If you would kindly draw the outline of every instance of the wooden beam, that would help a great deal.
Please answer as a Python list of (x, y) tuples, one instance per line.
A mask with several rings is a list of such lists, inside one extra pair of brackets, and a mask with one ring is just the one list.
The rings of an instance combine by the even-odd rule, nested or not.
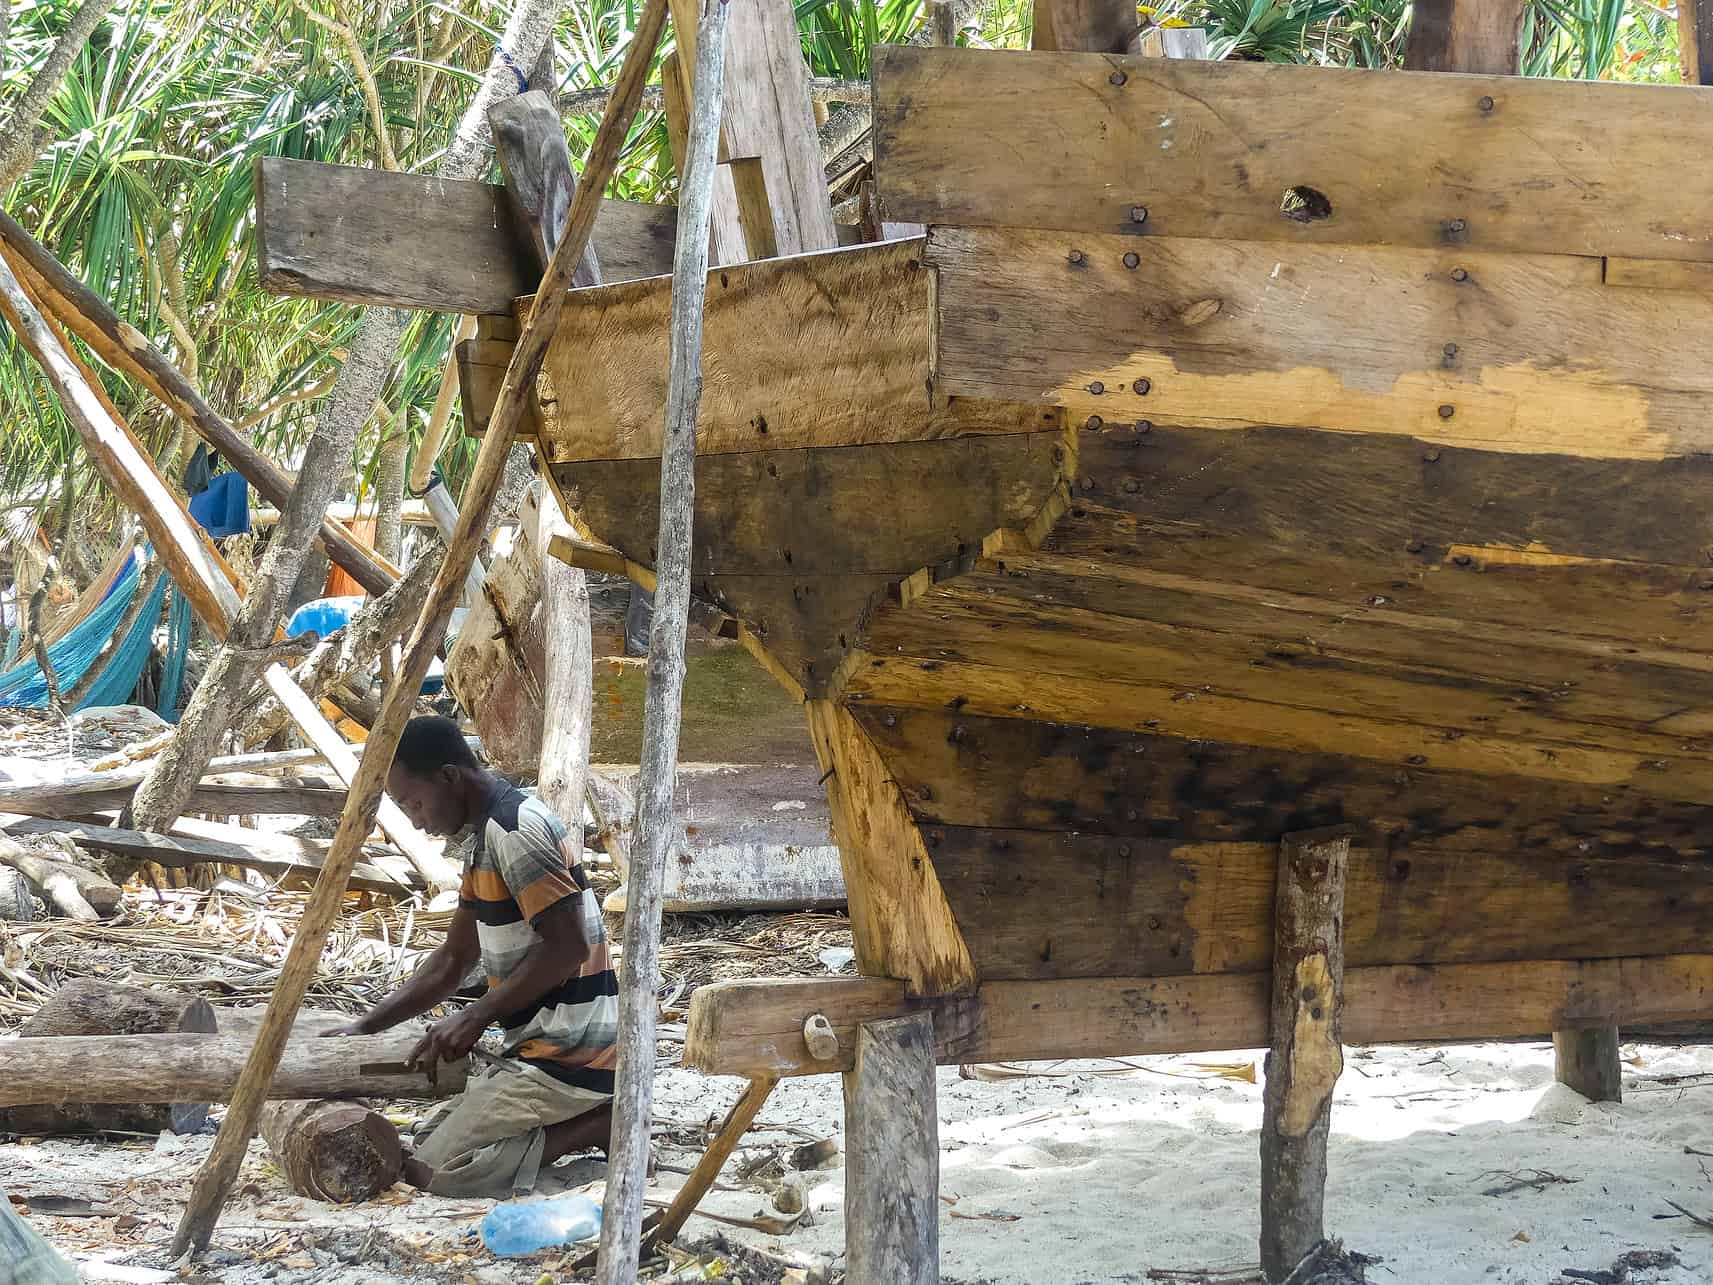
[[(1490, 76), (1476, 77), (1230, 62), (888, 46), (875, 51), (875, 131), (880, 195), (887, 219), (942, 224), (1027, 227), (1096, 233), (1324, 244), (1331, 243), (1713, 260), (1713, 242), (1691, 235), (1713, 196), (1713, 175), (1696, 172), (1671, 185), (1646, 180), (1710, 149), (1706, 89)], [(1611, 143), (1596, 156), (1585, 145), (1592, 135)]]
[(878, 753), (848, 710), (829, 701), (817, 700), (807, 704), (811, 737), (826, 777), (834, 834), (840, 850), (858, 965), (863, 973), (904, 978), (912, 994), (929, 995), (968, 991), (978, 979), (969, 948), (950, 910), (919, 830)]
[(1468, 250), (1296, 245), (989, 229), (934, 228), (925, 258), (939, 273), (936, 386), (947, 395), (1058, 404), (1076, 421), (1126, 426), (1139, 420), (1221, 429), (1287, 424), (1339, 432), (1392, 434), (1445, 445), (1599, 458), (1655, 459), (1706, 452), (1713, 444), (1701, 410), (1713, 386), (1686, 357), (1713, 342), (1713, 299), (1697, 293), (1605, 289), (1598, 260), (1565, 256), (1479, 253)]
[[(708, 1074), (781, 1077), (853, 1069), (856, 1029), (866, 1022), (928, 1010), (935, 1021), (935, 1058), (940, 1063), (1079, 1058), (1257, 1048), (1268, 1042), (1270, 980), (1266, 973), (1237, 975), (983, 983), (973, 996), (909, 1001), (902, 982), (886, 978), (749, 980), (703, 986), (692, 999), (684, 1063)], [(1713, 956), (1700, 954), (1602, 960), (1362, 968), (1345, 971), (1345, 1042), (1355, 1045), (1541, 1036), (1556, 1028), (1706, 1019), (1713, 1012)], [(840, 1056), (832, 1062), (813, 1058), (803, 1040), (803, 1024), (816, 1013), (826, 1016), (838, 1037)]]
[(1526, 0), (1416, 0), (1403, 64), (1411, 70), (1429, 72), (1456, 72), (1495, 76), (1519, 75), (1521, 26), (1527, 7)]
[(1280, 1285), (1325, 1236), (1323, 1217), (1332, 1096), (1342, 1069), (1344, 970), (1343, 914), (1349, 851), (1349, 833), (1322, 833), (1287, 836), (1279, 852), (1276, 919), (1270, 988), (1269, 1050), (1266, 1059), (1261, 1138), (1261, 1264), (1268, 1281)]
[[(110, 366), (140, 383), (227, 460), (268, 503), (283, 508), (290, 494), (293, 480), (210, 407), (194, 386), (142, 334), (121, 319), (107, 303), (68, 270), (9, 216), (0, 210), (0, 250), (46, 309)], [(397, 577), (396, 571), (355, 539), (343, 524), (330, 518), (324, 521), (317, 541), (334, 563), (349, 573), (371, 594), (382, 594)]]
[[(257, 268), (263, 287), (273, 293), (375, 305), (470, 313), (511, 313), (513, 300), (534, 291), (538, 278), (528, 270), (532, 253), (518, 239), (504, 189), (495, 185), (270, 157), (257, 159)], [(669, 271), (675, 208), (603, 200), (596, 219), (604, 272), (612, 279), (647, 277)], [(399, 211), (411, 212), (411, 236), (399, 237)]]
[[(199, 784), (185, 807), (185, 812), (223, 816), (266, 815), (338, 816), (343, 809), (346, 790), (285, 782), (249, 784), (213, 783)], [(135, 785), (114, 785), (99, 789), (86, 789), (71, 793), (58, 793), (50, 787), (36, 786), (24, 791), (5, 792), (22, 796), (0, 801), (0, 811), (35, 817), (70, 818), (103, 811), (116, 811), (128, 806), (135, 791)]]
[[(190, 1101), (219, 1102), (232, 1100), (244, 1062), (252, 1049), (251, 1039), (240, 1036), (173, 1033), (169, 1034), (67, 1036), (41, 1040), (0, 1042), (0, 1107), (57, 1103)], [(438, 1097), (461, 1092), (468, 1074), (468, 1061), (439, 1063), (436, 1080), (399, 1069), (420, 1036), (393, 1034), (328, 1039), (295, 1039), (282, 1046), (268, 1092), (269, 1100), (346, 1097)]]
[(1031, 48), (1036, 51), (1053, 51), (1119, 54), (1137, 52), (1140, 35), (1137, 9), (1129, 0), (1035, 0)]
[(103, 395), (85, 378), (6, 262), (0, 259), (0, 311), (40, 367), (70, 423), (78, 433), (98, 474), (127, 508), (138, 515), (174, 581), (213, 636), (223, 638), (239, 608), (239, 597), (222, 558), (156, 469), (154, 461), (125, 424), (110, 413)]
[(1705, 86), (1713, 83), (1713, 4), (1706, 0), (1680, 0), (1676, 7), (1677, 11), (1681, 75), (1684, 84)]
[(936, 1285), (939, 1279), (939, 1166), (933, 1022), (926, 1013), (866, 1023), (857, 1032), (854, 1068), (845, 1076), (846, 1146), (845, 1184), (846, 1278), (853, 1285)]
[[(82, 846), (114, 852), (168, 868), (185, 868), (206, 863), (233, 865), (257, 870), (275, 877), (318, 873), (325, 864), (330, 845), (325, 842), (182, 817), (167, 835), (72, 820), (34, 818), (8, 821), (3, 828), (5, 834), (63, 834)], [(398, 895), (423, 885), (403, 863), (389, 866), (374, 863), (387, 860), (388, 854), (371, 851), (371, 861), (356, 864), (349, 886), (359, 889)]]
[[(921, 241), (907, 240), (717, 269), (708, 274), (705, 406), (698, 428), (698, 453), (708, 454), (935, 439), (972, 434), (1029, 432), (1057, 427), (1058, 416), (1051, 410), (930, 398), (930, 274), (921, 270)], [(671, 286), (665, 279), (602, 287), (571, 298), (539, 388), (549, 461), (659, 458), (665, 402), (665, 350)]]

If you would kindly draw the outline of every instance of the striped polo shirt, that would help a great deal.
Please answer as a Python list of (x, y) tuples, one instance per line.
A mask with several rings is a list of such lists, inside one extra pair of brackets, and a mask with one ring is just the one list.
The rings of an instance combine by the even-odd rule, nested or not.
[(601, 913), (564, 825), (544, 804), (502, 781), (490, 800), (464, 867), (460, 899), (476, 920), (482, 964), (491, 989), (514, 972), (541, 938), (532, 924), (543, 911), (574, 896), (590, 953), (577, 973), (530, 1006), (501, 1017), (505, 1054), (528, 1062), (562, 1082), (591, 1091), (612, 1094), (617, 1060), (617, 983)]

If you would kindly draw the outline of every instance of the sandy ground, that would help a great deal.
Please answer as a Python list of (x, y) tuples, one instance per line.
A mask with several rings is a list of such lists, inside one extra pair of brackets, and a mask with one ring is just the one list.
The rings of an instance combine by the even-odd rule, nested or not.
[[(1593, 1105), (1552, 1082), (1548, 1045), (1495, 1045), (1350, 1050), (1334, 1111), (1327, 1226), (1353, 1249), (1383, 1258), (1369, 1279), (1425, 1285), (1519, 1285), (1628, 1280), (1637, 1285), (1713, 1283), (1713, 1236), (1673, 1210), (1667, 1201), (1713, 1216), (1713, 1049), (1628, 1046), (1624, 1105)], [(1261, 1058), (1255, 1053), (1032, 1065), (1028, 1078), (966, 1079), (950, 1067), (940, 1077), (943, 1275), (949, 1282), (1038, 1285), (1147, 1280), (1149, 1269), (1229, 1268), (1255, 1262), (1260, 1087), (1243, 1079)], [(392, 1192), (365, 1206), (337, 1210), (290, 1195), (258, 1143), (199, 1279), (237, 1282), (502, 1281), (573, 1280), (556, 1261), (496, 1262), (472, 1234), (485, 1205)], [(125, 1216), (63, 1218), (35, 1211), (31, 1222), (96, 1279), (121, 1278), (100, 1261), (165, 1267), (161, 1253), (208, 1137), (118, 1146), (62, 1141), (0, 1146), (0, 1182), (17, 1195), (87, 1197)], [(841, 1162), (799, 1174), (790, 1161), (797, 1146), (840, 1133), (839, 1082), (830, 1075), (782, 1083), (703, 1208), (736, 1219), (777, 1216), (781, 1188), (802, 1191), (808, 1212), (785, 1234), (730, 1229), (697, 1217), (687, 1234), (725, 1233), (779, 1261), (838, 1266), (843, 1239)], [(658, 1079), (659, 1195), (665, 1198), (692, 1162), (702, 1129), (734, 1100), (741, 1085), (672, 1067)], [(1668, 1251), (1678, 1264), (1611, 1276), (1613, 1261), (1629, 1250)], [(777, 1280), (747, 1267), (708, 1268), (707, 1256), (676, 1279)], [(564, 1179), (599, 1178), (599, 1162), (578, 1160)]]

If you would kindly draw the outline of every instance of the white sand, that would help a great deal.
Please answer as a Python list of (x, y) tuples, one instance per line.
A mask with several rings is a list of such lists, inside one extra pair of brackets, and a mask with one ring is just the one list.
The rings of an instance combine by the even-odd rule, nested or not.
[[(1551, 1050), (1543, 1045), (1351, 1050), (1334, 1109), (1327, 1226), (1353, 1249), (1385, 1258), (1370, 1279), (1411, 1285), (1550, 1285), (1564, 1268), (1605, 1271), (1624, 1250), (1676, 1249), (1682, 1266), (1636, 1274), (1637, 1285), (1713, 1283), (1713, 1235), (1672, 1214), (1666, 1198), (1713, 1217), (1713, 1161), (1685, 1150), (1713, 1153), (1713, 1049), (1629, 1048), (1624, 1105), (1592, 1105), (1551, 1082)], [(963, 1080), (950, 1068), (940, 1078), (943, 1271), (947, 1280), (1032, 1285), (1145, 1280), (1147, 1269), (1233, 1266), (1255, 1262), (1260, 1089), (1207, 1074), (1196, 1063), (1258, 1063), (1252, 1054), (1136, 1059), (1146, 1069), (1108, 1078), (1084, 1073), (998, 1082)], [(371, 1227), (445, 1254), (449, 1280), (535, 1281), (541, 1268), (493, 1263), (468, 1236), (482, 1205), (394, 1193), (368, 1206), (338, 1211), (289, 1195), (257, 1145), (217, 1242), (248, 1260), (262, 1250), (266, 1269), (235, 1262), (215, 1274), (222, 1281), (334, 1282), (424, 1280), (428, 1275), (345, 1268), (318, 1250), (315, 1264), (291, 1248), (318, 1227)], [(175, 1155), (66, 1142), (0, 1147), (0, 1185), (68, 1194), (105, 1189), (141, 1217), (140, 1225), (118, 1234), (110, 1220), (37, 1217), (32, 1222), (64, 1250), (91, 1256), (164, 1245), (208, 1140), (194, 1137)], [(783, 1082), (726, 1174), (732, 1184), (744, 1162), (840, 1131), (841, 1103), (836, 1076)], [(799, 1261), (835, 1262), (843, 1246), (841, 1171), (836, 1165), (804, 1176), (812, 1221), (781, 1237), (736, 1231), (737, 1238)], [(658, 1116), (684, 1126), (724, 1114), (741, 1085), (672, 1068), (659, 1079)], [(710, 1196), (706, 1208), (740, 1218), (773, 1212), (768, 1194), (742, 1185)], [(1577, 1180), (1493, 1197), (1481, 1194), (1525, 1169)], [(661, 1159), (687, 1168), (695, 1153), (667, 1148)], [(1671, 1086), (1656, 1081), (1671, 1074), (1706, 1077)], [(714, 1223), (693, 1218), (688, 1235), (714, 1230)], [(662, 1196), (682, 1179), (662, 1172)]]

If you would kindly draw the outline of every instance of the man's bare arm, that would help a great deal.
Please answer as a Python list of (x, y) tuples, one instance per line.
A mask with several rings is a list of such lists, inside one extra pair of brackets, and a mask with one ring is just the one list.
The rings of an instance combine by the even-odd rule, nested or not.
[(453, 994), (479, 958), (479, 948), (474, 915), (461, 904), (455, 911), (445, 941), (432, 952), (405, 983), (378, 1003), (362, 1019), (326, 1033), (330, 1035), (371, 1034), (383, 1031), (419, 1015), (441, 1003)]

